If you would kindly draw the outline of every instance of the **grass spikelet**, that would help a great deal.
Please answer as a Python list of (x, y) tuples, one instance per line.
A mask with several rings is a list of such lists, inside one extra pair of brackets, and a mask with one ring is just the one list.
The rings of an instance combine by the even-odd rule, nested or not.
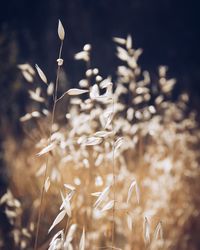
[(88, 92), (88, 90), (79, 89), (73, 88), (71, 89), (66, 92), (68, 95), (73, 95), (71, 96), (76, 95), (80, 95)]
[(64, 208), (68, 216), (71, 217), (72, 213), (71, 211), (71, 207), (70, 200), (68, 195), (67, 194), (65, 199), (62, 193), (62, 192), (59, 193), (61, 193), (62, 203), (60, 209), (61, 210)]
[(94, 208), (98, 208), (103, 201), (105, 201), (106, 198), (110, 190), (110, 186), (107, 186), (101, 193), (96, 201), (94, 205)]
[(110, 201), (106, 204), (105, 205), (104, 207), (103, 205), (103, 209), (102, 207), (101, 212), (103, 212), (109, 210), (113, 208), (114, 204), (114, 202), (116, 201), (112, 200)]
[(144, 240), (146, 245), (150, 243), (150, 225), (148, 220), (146, 216), (144, 219)]
[(51, 230), (58, 224), (62, 221), (66, 214), (66, 211), (64, 210), (62, 210), (57, 216), (53, 222), (51, 226), (48, 231), (49, 234)]
[(43, 187), (45, 187), (45, 191), (48, 192), (50, 185), (50, 178), (48, 176), (45, 182), (45, 186)]
[(44, 148), (38, 153), (37, 152), (37, 156), (41, 156), (48, 153), (53, 150), (56, 146), (55, 142), (53, 142)]
[(63, 41), (65, 37), (65, 31), (63, 26), (60, 20), (58, 22), (58, 35), (61, 41), (62, 40)]
[(40, 76), (41, 79), (46, 85), (48, 81), (47, 82), (47, 78), (45, 74), (44, 73), (37, 64), (35, 66), (39, 76)]
[(131, 197), (132, 192), (135, 185), (136, 185), (136, 181), (134, 180), (133, 180), (130, 185), (128, 192), (127, 200), (127, 204), (128, 204)]

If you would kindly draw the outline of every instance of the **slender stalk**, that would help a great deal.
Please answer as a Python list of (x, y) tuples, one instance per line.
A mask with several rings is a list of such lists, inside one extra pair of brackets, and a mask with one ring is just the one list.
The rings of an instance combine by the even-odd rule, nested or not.
[[(45, 181), (47, 177), (48, 168), (49, 162), (49, 154), (47, 154), (46, 160), (46, 164), (44, 176), (42, 188), (40, 202), (38, 215), (36, 229), (36, 235), (34, 245), (34, 250), (37, 250), (38, 243), (38, 239), (40, 226), (42, 211), (42, 207), (44, 200), (44, 193), (45, 195), (44, 189)], [(58, 65), (56, 77), (55, 90), (54, 92), (53, 105), (52, 113), (50, 130), (49, 132), (49, 136), (48, 143), (50, 143), (53, 130), (53, 124), (55, 119), (55, 115), (57, 99), (57, 95), (59, 82), (59, 78), (61, 66), (59, 65)], [(61, 58), (62, 51), (63, 45), (63, 40), (61, 40), (61, 43), (59, 51), (59, 58)]]
[(140, 132), (139, 139), (139, 147), (138, 145), (139, 149), (138, 148), (139, 152), (138, 154), (139, 156), (139, 167), (142, 167), (143, 161), (142, 155), (143, 151), (143, 142), (141, 133)]
[[(112, 166), (113, 182), (113, 197), (114, 203), (112, 211), (112, 248), (114, 248), (115, 242), (115, 205), (116, 189), (115, 191), (116, 187), (116, 183), (115, 168), (115, 140), (113, 140), (112, 151)], [(114, 96), (112, 99), (113, 103), (112, 101), (112, 108), (113, 118), (114, 116)], [(114, 136), (114, 124), (112, 120), (112, 130)]]
[[(89, 181), (88, 186), (88, 192), (91, 193), (93, 180), (93, 170), (94, 172), (93, 165), (94, 159), (91, 160), (91, 159), (90, 155), (88, 159), (89, 160), (88, 177)], [(89, 215), (87, 212), (86, 214), (84, 223), (88, 226), (87, 227), (88, 230), (92, 229), (92, 197), (91, 195), (89, 199), (89, 204), (90, 210)], [(86, 63), (86, 70), (85, 74), (91, 67), (91, 51), (89, 51), (89, 59)], [(91, 85), (91, 76), (88, 76), (86, 73), (85, 75), (88, 82), (89, 88)]]

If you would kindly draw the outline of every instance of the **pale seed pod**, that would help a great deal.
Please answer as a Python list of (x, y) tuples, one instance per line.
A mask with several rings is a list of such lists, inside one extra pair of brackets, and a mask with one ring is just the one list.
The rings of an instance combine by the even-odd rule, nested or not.
[(65, 37), (65, 31), (63, 26), (60, 20), (59, 19), (58, 26), (58, 35), (61, 41), (62, 40), (63, 41)]
[(44, 73), (37, 64), (35, 66), (38, 73), (42, 81), (47, 84), (47, 78), (45, 74)]

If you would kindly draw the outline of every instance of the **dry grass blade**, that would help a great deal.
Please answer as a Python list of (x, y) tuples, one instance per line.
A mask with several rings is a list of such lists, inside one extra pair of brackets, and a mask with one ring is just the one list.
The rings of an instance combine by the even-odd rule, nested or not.
[(131, 35), (128, 35), (127, 38), (126, 43), (126, 47), (128, 50), (132, 48), (132, 39)]
[(35, 175), (36, 175), (36, 177), (42, 176), (44, 173), (46, 168), (46, 164), (42, 164), (44, 165), (41, 165), (39, 169), (37, 171)]
[(71, 217), (72, 215), (71, 208), (70, 199), (68, 195), (67, 195), (65, 199), (62, 193), (63, 192), (60, 192), (62, 200), (62, 203), (60, 209), (61, 210), (64, 208), (68, 216)]
[(50, 178), (48, 176), (47, 179), (46, 179), (44, 187), (46, 192), (47, 192), (50, 186)]
[(40, 96), (41, 92), (39, 88), (37, 88), (35, 92), (30, 90), (29, 91), (30, 98), (34, 100), (35, 101), (42, 103), (46, 101), (45, 100), (44, 98)]
[(88, 60), (89, 62), (89, 56), (87, 51), (83, 51), (79, 52), (80, 53), (75, 54), (74, 58), (77, 60), (83, 60), (87, 62)]
[(0, 201), (0, 205), (4, 204), (5, 203), (12, 198), (12, 192), (11, 194), (10, 190), (6, 190), (8, 191), (1, 197)]
[(102, 81), (101, 80), (100, 87), (102, 89), (106, 88), (112, 84), (111, 79), (111, 77), (109, 77), (107, 78)]
[(52, 82), (48, 85), (47, 90), (47, 94), (50, 96), (52, 96), (54, 92), (54, 83)]
[(163, 223), (159, 222), (156, 227), (154, 233), (154, 240), (158, 240), (159, 238), (162, 239), (163, 239), (163, 235), (162, 224)]
[(99, 88), (97, 84), (94, 84), (90, 89), (90, 97), (93, 101), (94, 100), (99, 97)]
[(24, 77), (28, 82), (32, 83), (34, 79), (32, 75), (27, 71), (22, 71), (22, 73)]
[(150, 242), (150, 225), (148, 220), (146, 216), (144, 219), (144, 238), (145, 244), (149, 244)]
[(37, 152), (37, 156), (41, 156), (51, 151), (55, 148), (56, 144), (54, 142), (50, 144), (44, 148), (38, 153)]
[(99, 197), (101, 194), (101, 192), (95, 192), (90, 194), (92, 195), (90, 196)]
[(90, 138), (86, 138), (82, 143), (82, 145), (89, 146), (94, 146), (99, 144), (104, 140), (102, 138), (98, 137), (88, 137)]
[(117, 54), (118, 58), (122, 60), (123, 61), (128, 61), (129, 59), (129, 55), (127, 51), (123, 48), (119, 46), (117, 46)]
[(67, 94), (71, 96), (75, 96), (83, 94), (89, 92), (88, 90), (79, 89), (75, 88), (71, 88), (73, 89), (70, 89), (62, 94), (57, 100), (56, 98), (56, 102), (58, 102), (60, 100)]
[(47, 84), (47, 78), (45, 74), (44, 73), (37, 64), (35, 66), (38, 73), (42, 81), (46, 84)]
[(97, 208), (106, 198), (110, 190), (110, 186), (107, 186), (102, 192), (96, 201), (94, 205), (94, 208)]
[(95, 133), (94, 136), (96, 137), (100, 137), (104, 138), (107, 137), (112, 134), (112, 131), (99, 131)]
[(68, 247), (70, 243), (73, 239), (75, 231), (76, 231), (77, 225), (76, 224), (72, 224), (69, 229), (66, 239), (64, 245), (66, 248), (67, 250), (68, 248)]
[(41, 116), (41, 114), (37, 111), (33, 111), (31, 114), (31, 115), (33, 118), (37, 118)]
[(49, 245), (50, 246), (48, 250), (53, 250), (57, 248), (58, 237), (59, 239), (59, 236), (62, 241), (63, 241), (64, 235), (63, 230), (61, 230), (57, 232), (53, 237)]
[(175, 79), (171, 79), (167, 81), (166, 81), (162, 87), (162, 91), (165, 93), (171, 92), (176, 82), (176, 80)]
[(27, 64), (20, 64), (16, 66), (21, 70), (21, 71), (24, 77), (28, 82), (32, 83), (34, 79), (35, 72), (31, 65), (26, 63)]
[(70, 184), (66, 184), (65, 182), (64, 187), (72, 191), (74, 191), (76, 188)]
[(26, 63), (24, 64), (18, 64), (17, 66), (20, 70), (29, 72), (31, 75), (35, 75), (35, 72), (33, 68), (30, 64)]
[(119, 44), (124, 45), (126, 44), (126, 39), (121, 38), (117, 37), (113, 37), (113, 41)]
[(131, 197), (132, 192), (135, 185), (136, 185), (136, 182), (137, 181), (133, 180), (130, 185), (128, 192), (127, 203), (128, 204)]
[(51, 226), (48, 231), (48, 233), (58, 224), (62, 221), (66, 214), (66, 211), (64, 210), (62, 210), (57, 216)]
[(105, 128), (106, 130), (111, 123), (113, 119), (114, 114), (113, 111), (108, 111), (104, 113), (105, 124)]
[(113, 208), (114, 204), (115, 201), (113, 200), (109, 201), (101, 210), (101, 212), (104, 212)]
[(124, 141), (124, 139), (125, 138), (121, 137), (119, 138), (115, 141), (114, 146), (115, 150), (119, 148), (123, 145)]
[(60, 20), (58, 22), (58, 35), (61, 41), (62, 40), (63, 41), (65, 37), (65, 31), (63, 26)]
[(137, 182), (136, 183), (135, 188), (137, 201), (139, 205), (140, 199), (140, 193), (139, 188)]
[(74, 96), (72, 95), (79, 95), (89, 92), (88, 90), (79, 89), (75, 88), (71, 88), (73, 89), (69, 89), (66, 93), (66, 94)]
[(132, 231), (133, 223), (132, 218), (128, 213), (127, 216), (127, 224), (130, 231)]
[(23, 122), (30, 120), (32, 117), (33, 116), (29, 113), (26, 114), (20, 118), (20, 121)]

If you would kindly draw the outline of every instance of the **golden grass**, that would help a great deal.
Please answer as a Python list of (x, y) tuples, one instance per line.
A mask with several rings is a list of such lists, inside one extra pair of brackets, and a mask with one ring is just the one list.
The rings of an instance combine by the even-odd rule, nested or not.
[[(48, 86), (46, 92), (40, 90), (38, 86), (33, 85), (30, 96), (33, 101), (33, 109), (20, 119), (32, 128), (27, 131), (27, 136), (18, 148), (18, 142), (9, 137), (5, 143), (5, 159), (8, 165), (11, 176), (10, 189), (14, 196), (9, 193), (0, 200), (6, 204), (8, 218), (13, 224), (13, 233), (15, 237), (16, 249), (33, 249), (35, 242), (35, 249), (113, 249), (133, 250), (141, 249), (198, 249), (196, 232), (191, 228), (194, 220), (198, 223), (199, 213), (199, 203), (198, 194), (199, 186), (198, 141), (200, 135), (194, 112), (190, 112), (186, 115), (188, 98), (187, 94), (182, 94), (176, 102), (171, 102), (170, 95), (176, 80), (167, 78), (167, 67), (159, 67), (159, 78), (158, 83), (152, 83), (148, 71), (142, 71), (138, 64), (138, 59), (143, 50), (132, 48), (132, 40), (129, 35), (127, 39), (113, 38), (117, 45), (117, 56), (121, 61), (117, 71), (117, 79), (113, 83), (111, 77), (103, 79), (97, 68), (91, 68), (90, 45), (85, 45), (82, 51), (75, 55), (75, 59), (85, 61), (87, 66), (84, 79), (80, 81), (79, 88), (70, 89), (59, 97), (57, 93), (59, 86), (59, 70), (54, 90), (52, 83), (48, 84), (47, 78), (42, 70), (37, 66), (37, 70), (41, 78)], [(64, 115), (60, 113), (56, 105), (62, 106), (63, 98), (68, 98), (69, 104)], [(58, 35), (63, 45), (64, 35), (64, 28), (59, 20)], [(49, 95), (54, 99), (53, 115), (46, 102)], [(27, 72), (34, 78), (34, 71), (24, 66), (20, 65), (21, 70)], [(59, 53), (58, 68), (62, 67), (61, 49)], [(41, 219), (37, 228), (38, 210), (41, 214)], [(43, 202), (41, 202), (41, 190), (43, 190)], [(21, 201), (16, 205), (15, 197)], [(48, 234), (50, 226), (52, 231)]]

